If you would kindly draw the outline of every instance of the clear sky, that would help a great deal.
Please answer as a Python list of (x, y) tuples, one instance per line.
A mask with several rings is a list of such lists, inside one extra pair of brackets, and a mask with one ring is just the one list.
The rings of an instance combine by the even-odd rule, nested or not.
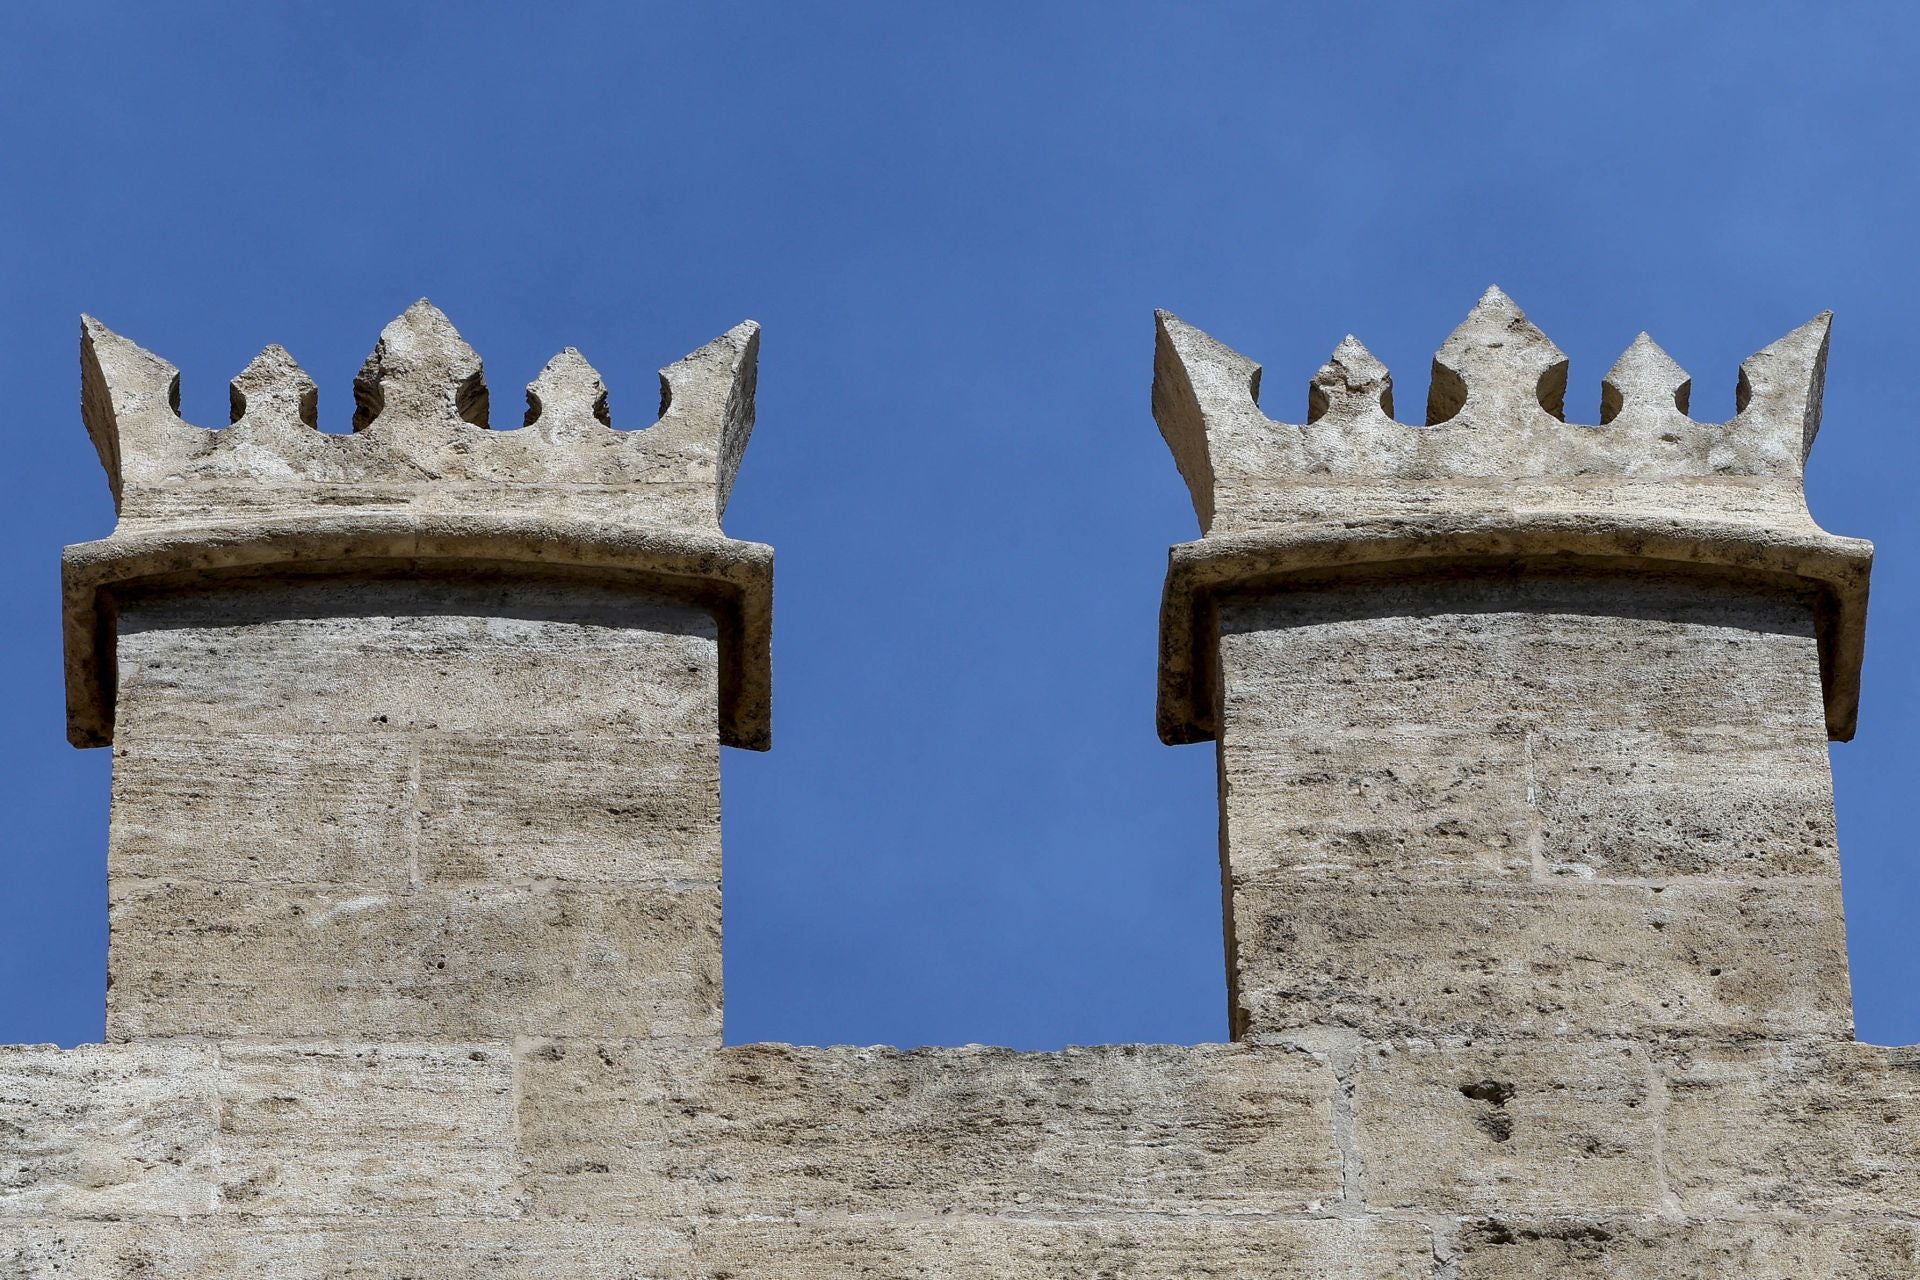
[(65, 745), (57, 602), (59, 547), (111, 529), (110, 497), (78, 417), (77, 316), (83, 309), (180, 365), (186, 417), (224, 425), (228, 380), (265, 343), (285, 343), (320, 382), (323, 425), (346, 429), (352, 376), (383, 324), (420, 294), (441, 304), (485, 358), (499, 417), (554, 350), (577, 344), (607, 377), (616, 423), (650, 421), (658, 368), (749, 316), (764, 323), (758, 426), (728, 517), (729, 532), (778, 547), (775, 751), (725, 758), (727, 1034), (731, 1040), (1010, 1044), (1221, 1039), (1225, 1028), (1211, 747), (1164, 748), (1153, 735), (1155, 619), (1166, 546), (1197, 533), (1187, 496), (1149, 415), (1153, 307), (1167, 307), (1266, 365), (1265, 407), (1298, 418), (1311, 372), (1349, 330), (1397, 371), (1402, 411), (1418, 412), (1431, 353), (1490, 281), (1504, 286), (1573, 358), (1568, 411), (1595, 421), (1601, 373), (1643, 327), (1696, 375), (1695, 416), (1730, 417), (1738, 361), (1826, 307), (1839, 313), (1809, 497), (1823, 525), (1879, 544), (1859, 738), (1834, 748), (1856, 999), (1864, 1039), (1920, 1041), (1912, 773), (1920, 755), (1920, 535), (1914, 434), (1920, 22), (1912, 5), (644, 4), (141, 4), (108, 1), (0, 7), (0, 368), (9, 449), (0, 524), (0, 1042), (98, 1040), (102, 1030), (108, 754)]

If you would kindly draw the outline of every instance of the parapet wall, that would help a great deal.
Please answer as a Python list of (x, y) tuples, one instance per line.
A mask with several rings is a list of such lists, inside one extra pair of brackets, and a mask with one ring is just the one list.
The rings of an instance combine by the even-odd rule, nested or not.
[[(69, 650), (80, 739), (113, 738), (109, 1044), (0, 1049), (0, 1275), (134, 1277), (1257, 1277), (1374, 1280), (1889, 1278), (1920, 1273), (1920, 1061), (1852, 1041), (1826, 753), (1870, 550), (1816, 529), (1799, 496), (1799, 466), (1817, 418), (1824, 321), (1748, 362), (1742, 423), (1682, 427), (1646, 416), (1685, 390), (1641, 341), (1610, 377), (1607, 425), (1571, 428), (1551, 416), (1565, 379), (1513, 304), (1492, 293), (1443, 350), (1435, 434), (1387, 420), (1389, 385), (1351, 340), (1316, 381), (1304, 429), (1258, 417), (1256, 366), (1164, 317), (1154, 402), (1209, 533), (1172, 556), (1163, 626), (1162, 732), (1218, 739), (1232, 1044), (1014, 1051), (721, 1046), (719, 744), (766, 742), (763, 649), (771, 555), (724, 538), (715, 518), (752, 421), (752, 330), (742, 328), (678, 366), (718, 371), (671, 399), (688, 417), (629, 434), (608, 431), (583, 360), (558, 359), (530, 394), (532, 427), (488, 433), (479, 364), (438, 313), (418, 306), (390, 327), (361, 381), (356, 437), (314, 432), (311, 388), (275, 350), (235, 382), (236, 426), (209, 433), (171, 417), (171, 369), (94, 324), (85, 337), (88, 420), (123, 504), (113, 537), (69, 552)], [(574, 427), (540, 434), (562, 404)]]

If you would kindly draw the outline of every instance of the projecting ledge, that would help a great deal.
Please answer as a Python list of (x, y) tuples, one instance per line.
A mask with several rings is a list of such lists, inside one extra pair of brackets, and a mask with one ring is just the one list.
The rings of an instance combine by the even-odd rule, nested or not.
[(770, 746), (772, 547), (686, 530), (600, 525), (530, 516), (361, 513), (118, 532), (108, 539), (69, 546), (63, 554), (64, 640), (70, 742), (83, 748), (112, 742), (115, 706), (118, 594), (134, 591), (188, 589), (251, 578), (297, 575), (409, 572), (424, 575), (493, 573), (526, 577), (590, 574), (596, 582), (648, 591), (713, 611), (719, 635), (719, 736), (725, 745), (763, 750)]
[(1171, 548), (1162, 601), (1157, 719), (1160, 738), (1170, 744), (1206, 741), (1216, 737), (1215, 654), (1219, 643), (1217, 602), (1223, 597), (1272, 594), (1358, 574), (1412, 577), (1442, 572), (1505, 571), (1515, 568), (1662, 573), (1723, 573), (1812, 594), (1828, 732), (1832, 740), (1849, 741), (1855, 729), (1873, 547), (1865, 540), (1833, 536), (1817, 529), (1782, 530), (1732, 522), (1649, 516), (1546, 512), (1396, 517), (1299, 525), (1250, 533), (1210, 536)]

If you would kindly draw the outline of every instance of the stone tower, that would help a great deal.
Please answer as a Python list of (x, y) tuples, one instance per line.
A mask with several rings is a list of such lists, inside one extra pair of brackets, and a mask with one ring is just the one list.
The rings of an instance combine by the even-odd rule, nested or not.
[(374, 1278), (1271, 1277), (1304, 1280), (1896, 1278), (1920, 1274), (1920, 1076), (1902, 1052), (1853, 1043), (1826, 742), (1852, 733), (1870, 548), (1814, 526), (1799, 481), (1819, 417), (1824, 316), (1745, 362), (1732, 423), (1691, 422), (1685, 373), (1643, 336), (1606, 377), (1599, 427), (1565, 423), (1566, 360), (1505, 296), (1491, 290), (1436, 358), (1425, 430), (1394, 422), (1388, 373), (1350, 338), (1313, 380), (1304, 425), (1272, 423), (1258, 409), (1258, 366), (1168, 315), (1160, 321), (1153, 404), (1206, 533), (1172, 553), (1161, 621), (1161, 736), (1218, 742), (1231, 1045), (1073, 1048), (1062, 1053), (721, 1046), (719, 746), (767, 747), (771, 551), (724, 536), (719, 521), (752, 424), (757, 330), (745, 324), (664, 371), (661, 420), (641, 432), (612, 431), (599, 376), (568, 350), (530, 386), (525, 426), (493, 431), (479, 359), (425, 302), (389, 325), (357, 382), (354, 435), (316, 431), (313, 384), (275, 347), (233, 381), (233, 425), (213, 432), (180, 421), (174, 369), (90, 320), (83, 331), (84, 414), (122, 511), (111, 538), (69, 549), (64, 577), (72, 740), (114, 750), (108, 1044), (0, 1049), (0, 1276)]

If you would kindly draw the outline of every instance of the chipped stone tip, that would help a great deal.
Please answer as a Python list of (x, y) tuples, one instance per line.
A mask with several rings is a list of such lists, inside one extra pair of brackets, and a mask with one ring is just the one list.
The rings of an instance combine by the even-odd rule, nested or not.
[(1821, 422), (1824, 381), (1833, 313), (1828, 309), (1742, 362), (1735, 395), (1739, 418), (1773, 425), (1784, 443), (1796, 444), (1802, 463), (1809, 454)]
[(661, 397), (659, 421), (655, 429), (677, 440), (687, 439), (715, 456), (715, 519), (724, 515), (741, 460), (754, 427), (760, 325), (747, 319), (706, 345), (659, 372)]
[(1447, 338), (1435, 355), (1427, 408), (1427, 425), (1446, 423), (1461, 413), (1471, 398), (1479, 398), (1483, 411), (1528, 417), (1537, 409), (1562, 419), (1567, 367), (1567, 356), (1528, 318), (1512, 299), (1496, 286), (1490, 286), (1466, 317)]
[(1203, 532), (1212, 526), (1217, 480), (1213, 462), (1215, 429), (1231, 430), (1234, 424), (1245, 426), (1264, 420), (1258, 406), (1262, 367), (1165, 310), (1156, 312), (1156, 350), (1151, 398), (1153, 414), (1185, 480)]
[(603, 427), (612, 427), (607, 389), (598, 371), (574, 348), (570, 346), (552, 358), (526, 390), (527, 409), (523, 425), (529, 427), (539, 424), (553, 438), (572, 437), (591, 430), (593, 423)]
[(354, 431), (367, 430), (389, 410), (406, 419), (435, 423), (463, 421), (483, 428), (488, 426), (488, 397), (481, 358), (465, 341), (444, 313), (423, 297), (385, 327), (354, 383), (356, 407), (353, 423)]
[(91, 315), (81, 315), (82, 418), (108, 478), (117, 509), (122, 505), (125, 486), (124, 456), (148, 451), (164, 452), (180, 425), (178, 368), (108, 328)]
[(1316, 373), (1308, 389), (1308, 424), (1328, 419), (1335, 423), (1348, 422), (1362, 414), (1376, 410), (1390, 418), (1394, 412), (1391, 373), (1353, 334), (1344, 337), (1328, 360)]
[(1683, 416), (1688, 412), (1692, 377), (1643, 330), (1616, 361), (1603, 379), (1600, 418), (1601, 425), (1612, 424), (1628, 407), (1661, 413), (1676, 412)]
[(247, 419), (317, 428), (317, 387), (311, 378), (283, 346), (272, 344), (262, 350), (230, 384), (230, 424), (238, 424)]

